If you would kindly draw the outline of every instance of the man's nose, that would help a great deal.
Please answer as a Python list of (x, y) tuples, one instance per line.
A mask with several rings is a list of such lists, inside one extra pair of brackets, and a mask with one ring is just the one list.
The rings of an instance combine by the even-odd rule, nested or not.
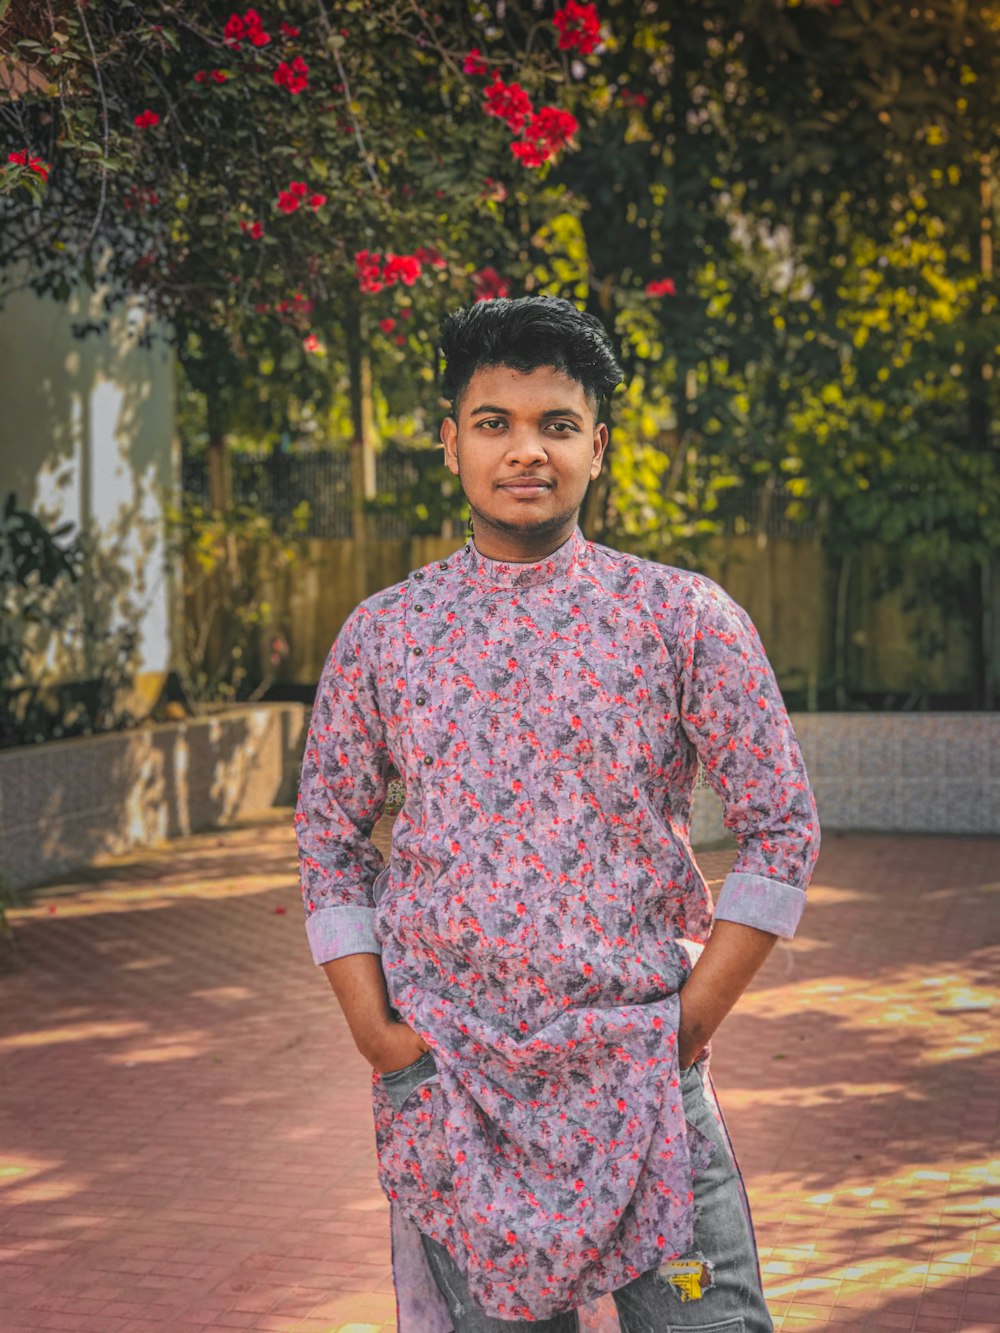
[(522, 465), (544, 461), (548, 458), (544, 440), (536, 431), (529, 429), (518, 431), (513, 431), (508, 438), (507, 457), (509, 461)]

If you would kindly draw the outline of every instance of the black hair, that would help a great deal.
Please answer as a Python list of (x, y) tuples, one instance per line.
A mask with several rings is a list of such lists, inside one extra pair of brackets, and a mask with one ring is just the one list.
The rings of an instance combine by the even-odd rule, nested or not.
[(480, 302), (446, 316), (441, 327), (442, 391), (455, 408), (473, 375), (483, 367), (507, 367), (525, 374), (543, 367), (552, 367), (579, 383), (596, 407), (625, 378), (608, 333), (600, 321), (563, 298), (532, 296), (515, 299), (500, 298)]

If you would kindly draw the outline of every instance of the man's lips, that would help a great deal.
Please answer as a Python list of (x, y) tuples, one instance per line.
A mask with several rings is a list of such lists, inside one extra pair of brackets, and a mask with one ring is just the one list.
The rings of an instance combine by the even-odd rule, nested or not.
[(516, 493), (527, 494), (537, 493), (551, 488), (552, 483), (540, 478), (528, 477), (522, 477), (499, 483), (500, 488)]

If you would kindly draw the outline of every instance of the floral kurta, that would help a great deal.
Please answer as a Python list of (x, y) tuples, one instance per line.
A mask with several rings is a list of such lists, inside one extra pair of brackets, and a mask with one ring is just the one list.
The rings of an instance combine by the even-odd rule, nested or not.
[[(815, 809), (798, 745), (757, 634), (744, 612), (712, 580), (588, 543), (578, 529), (562, 547), (538, 564), (502, 563), (483, 558), (473, 545), (366, 600), (342, 627), (321, 678), (306, 749), (297, 821), (307, 931), (317, 963), (362, 951), (380, 952), (391, 1004), (431, 1047), (437, 1072), (395, 1111), (378, 1079), (373, 1083), (381, 1182), (391, 1200), (398, 1260), (418, 1229), (446, 1245), (466, 1274), (473, 1299), (496, 1318), (539, 1319), (580, 1305), (691, 1247), (692, 1174), (707, 1146), (685, 1127), (677, 1064), (678, 994), (712, 926), (712, 903), (688, 842), (692, 792), (700, 762), (740, 846), (714, 915), (788, 937), (796, 930), (819, 840)], [(387, 868), (369, 837), (385, 801), (390, 763), (406, 786)], [(437, 1324), (414, 1292), (401, 1293), (401, 1329), (427, 1333)]]

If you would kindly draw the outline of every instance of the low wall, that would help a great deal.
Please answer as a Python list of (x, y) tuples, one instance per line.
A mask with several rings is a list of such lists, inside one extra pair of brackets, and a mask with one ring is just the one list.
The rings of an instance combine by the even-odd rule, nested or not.
[(263, 704), (232, 708), (206, 717), (118, 733), (22, 747), (0, 753), (0, 872), (10, 889), (26, 887), (92, 863), (97, 858), (233, 822), (276, 805), (293, 803), (301, 755), (305, 710), (300, 704)]
[[(911, 833), (1000, 834), (1000, 713), (794, 714), (792, 718), (814, 790), (822, 829)], [(691, 838), (699, 846), (727, 837), (720, 804), (711, 789), (698, 785)]]

